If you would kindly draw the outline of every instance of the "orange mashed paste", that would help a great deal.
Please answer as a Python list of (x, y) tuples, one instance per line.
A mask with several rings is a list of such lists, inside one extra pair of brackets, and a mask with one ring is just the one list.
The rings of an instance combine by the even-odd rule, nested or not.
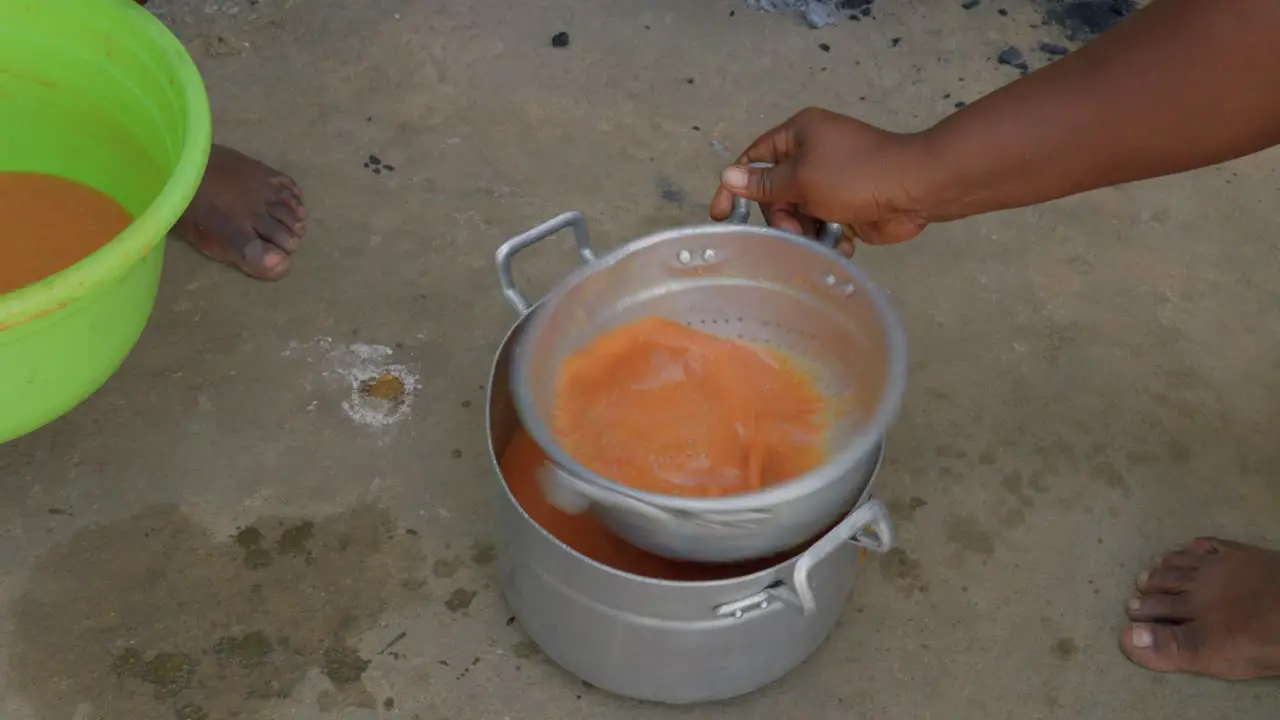
[(555, 438), (574, 459), (602, 476), (638, 489), (672, 495), (712, 497), (753, 491), (797, 477), (825, 460), (826, 404), (809, 377), (778, 351), (706, 333), (656, 316), (636, 321), (605, 334), (566, 359), (558, 372), (552, 428)]
[(590, 559), (617, 570), (651, 578), (689, 582), (718, 580), (739, 577), (780, 564), (798, 553), (804, 547), (769, 558), (734, 564), (705, 564), (677, 561), (651, 554), (632, 545), (614, 534), (590, 512), (574, 515), (566, 513), (550, 504), (542, 492), (538, 475), (548, 458), (538, 444), (522, 428), (516, 434), (500, 457), (500, 472), (516, 501), (533, 521), (565, 545)]
[(0, 295), (19, 289), (68, 268), (112, 240), (132, 222), (130, 214), (111, 197), (84, 184), (51, 175), (27, 172), (0, 172)]

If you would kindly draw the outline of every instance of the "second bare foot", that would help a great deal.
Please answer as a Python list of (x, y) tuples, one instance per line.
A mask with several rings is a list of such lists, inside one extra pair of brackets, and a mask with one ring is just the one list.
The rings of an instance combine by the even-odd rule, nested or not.
[(1280, 676), (1280, 552), (1212, 538), (1200, 538), (1181, 549), (1168, 554), (1138, 578), (1138, 594), (1129, 601), (1127, 611), (1131, 621), (1122, 632), (1121, 645), (1126, 655), (1137, 664), (1158, 672), (1182, 672), (1232, 680), (1242, 680)]
[(278, 280), (289, 272), (292, 254), (298, 249), (304, 232), (307, 213), (300, 188), (291, 178), (231, 148), (214, 144), (203, 180), (192, 202), (180, 219), (175, 230), (186, 242), (209, 258), (236, 268), (252, 277), (264, 280)]

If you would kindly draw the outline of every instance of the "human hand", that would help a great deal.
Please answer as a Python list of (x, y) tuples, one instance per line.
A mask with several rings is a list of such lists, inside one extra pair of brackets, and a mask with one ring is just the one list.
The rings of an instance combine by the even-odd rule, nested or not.
[[(807, 108), (759, 138), (721, 175), (721, 183), (711, 203), (710, 214), (714, 220), (725, 220), (732, 210), (733, 194), (760, 203), (769, 226), (814, 237), (825, 221), (846, 226), (840, 249), (851, 256), (855, 238), (874, 245), (905, 241), (918, 235), (929, 221), (916, 189), (916, 180), (928, 166), (921, 135), (891, 133), (846, 116), (816, 108)], [(770, 168), (748, 167), (753, 162), (774, 163)]]

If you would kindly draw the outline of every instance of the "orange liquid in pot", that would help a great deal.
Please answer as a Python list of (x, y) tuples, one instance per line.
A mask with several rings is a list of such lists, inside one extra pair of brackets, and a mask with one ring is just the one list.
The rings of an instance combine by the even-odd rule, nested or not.
[(669, 320), (648, 317), (607, 333), (566, 359), (558, 373), (552, 429), (557, 442), (580, 463), (600, 475), (638, 489), (670, 495), (713, 497), (749, 492), (802, 475), (825, 460), (827, 405), (809, 377), (791, 359), (777, 351), (706, 333)]
[(531, 437), (520, 429), (500, 457), (500, 472), (515, 499), (533, 521), (561, 542), (588, 558), (614, 569), (645, 577), (688, 582), (721, 580), (743, 576), (781, 564), (805, 547), (769, 558), (734, 564), (706, 564), (676, 561), (651, 554), (632, 545), (614, 534), (590, 512), (577, 515), (568, 514), (551, 505), (542, 493), (537, 475), (547, 460), (547, 456)]
[(132, 222), (130, 214), (111, 197), (87, 185), (51, 175), (26, 172), (0, 172), (0, 295), (22, 288), (67, 268), (94, 252), (114, 238)]

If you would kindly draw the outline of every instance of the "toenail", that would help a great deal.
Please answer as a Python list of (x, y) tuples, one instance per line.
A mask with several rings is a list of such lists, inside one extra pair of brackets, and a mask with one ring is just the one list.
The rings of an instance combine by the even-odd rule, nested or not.
[(1152, 647), (1153, 643), (1153, 633), (1147, 626), (1141, 625), (1135, 625), (1132, 630), (1131, 636), (1134, 647), (1142, 649), (1146, 649)]
[(1145, 585), (1150, 578), (1151, 572), (1147, 570), (1141, 573), (1138, 577), (1138, 585)]
[(1141, 599), (1134, 597), (1136, 598), (1131, 598), (1128, 602), (1128, 608), (1132, 611), (1136, 611), (1140, 609), (1141, 605)]

